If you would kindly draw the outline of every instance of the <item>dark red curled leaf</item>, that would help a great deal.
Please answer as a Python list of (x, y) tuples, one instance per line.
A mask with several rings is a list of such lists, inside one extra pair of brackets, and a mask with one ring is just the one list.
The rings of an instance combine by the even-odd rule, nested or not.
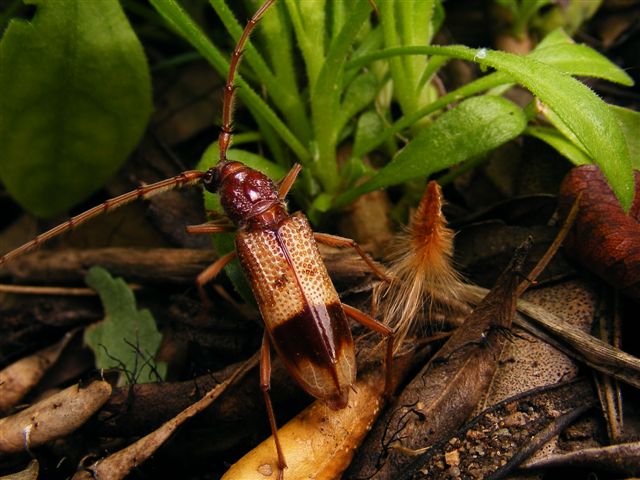
[(559, 208), (561, 216), (565, 217), (580, 193), (582, 193), (579, 210), (574, 226), (565, 241), (565, 249), (568, 254), (616, 288), (636, 300), (640, 300), (640, 194), (640, 172), (635, 172), (636, 197), (628, 214), (624, 212), (599, 168), (594, 165), (584, 165), (575, 168), (565, 177), (560, 188), (559, 199)]

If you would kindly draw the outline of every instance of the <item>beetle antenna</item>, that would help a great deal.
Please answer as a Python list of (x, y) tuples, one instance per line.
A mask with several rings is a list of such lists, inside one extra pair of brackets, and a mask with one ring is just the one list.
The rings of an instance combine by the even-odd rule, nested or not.
[(111, 211), (136, 200), (145, 200), (170, 190), (182, 187), (188, 187), (200, 184), (206, 172), (192, 171), (185, 171), (174, 177), (150, 184), (140, 186), (134, 190), (108, 200), (90, 209), (71, 218), (65, 222), (39, 235), (30, 241), (0, 257), (0, 266), (18, 256), (33, 250), (49, 240), (63, 233), (76, 227), (97, 216)]
[(235, 76), (242, 56), (244, 47), (253, 30), (264, 14), (276, 0), (267, 0), (255, 13), (247, 23), (236, 45), (231, 58), (227, 80), (225, 87), (224, 96), (222, 122), (221, 130), (218, 141), (220, 153), (220, 162), (223, 163), (227, 161), (226, 154), (231, 142), (233, 130), (232, 125), (232, 110), (234, 99), (234, 92), (236, 87), (234, 85)]

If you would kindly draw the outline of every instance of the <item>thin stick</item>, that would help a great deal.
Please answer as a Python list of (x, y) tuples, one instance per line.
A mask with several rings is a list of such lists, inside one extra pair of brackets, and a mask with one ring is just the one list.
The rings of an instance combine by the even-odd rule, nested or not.
[(52, 287), (20, 285), (14, 285), (0, 284), (0, 293), (5, 293), (27, 295), (48, 295), (81, 296), (94, 296), (98, 294), (95, 291), (89, 288)]
[(554, 240), (545, 253), (528, 275), (518, 286), (516, 290), (516, 298), (521, 296), (524, 292), (533, 282), (531, 279), (536, 279), (546, 267), (558, 250), (572, 227), (578, 212), (582, 193), (580, 193), (573, 204), (568, 214), (566, 219)]

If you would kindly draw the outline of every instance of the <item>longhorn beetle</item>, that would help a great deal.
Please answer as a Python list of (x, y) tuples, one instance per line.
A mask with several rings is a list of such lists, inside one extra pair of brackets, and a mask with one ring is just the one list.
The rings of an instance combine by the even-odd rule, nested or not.
[[(354, 346), (346, 315), (387, 338), (385, 374), (386, 394), (390, 393), (393, 346), (393, 330), (354, 308), (341, 303), (318, 250), (317, 242), (339, 247), (353, 247), (377, 276), (385, 278), (384, 274), (353, 240), (327, 234), (313, 232), (306, 217), (301, 213), (288, 214), (284, 199), (293, 184), (301, 167), (296, 164), (277, 186), (265, 175), (239, 162), (227, 160), (226, 155), (232, 139), (232, 105), (234, 97), (234, 80), (244, 46), (256, 24), (276, 0), (267, 0), (248, 22), (233, 52), (225, 88), (221, 132), (219, 136), (220, 162), (205, 172), (187, 171), (172, 178), (144, 186), (109, 200), (40, 235), (31, 241), (0, 258), (0, 265), (17, 256), (93, 217), (137, 199), (146, 199), (171, 189), (202, 184), (208, 192), (219, 193), (222, 207), (237, 231), (235, 250), (221, 257), (198, 276), (197, 283), (202, 293), (202, 286), (218, 275), (225, 265), (237, 256), (255, 295), (265, 326), (261, 350), (260, 382), (276, 447), (279, 478), (283, 477), (286, 461), (278, 439), (275, 419), (269, 395), (270, 375), (270, 344), (274, 347), (290, 373), (304, 390), (334, 409), (345, 408), (356, 377)], [(229, 231), (229, 227), (212, 222), (186, 228), (192, 234), (209, 234)]]

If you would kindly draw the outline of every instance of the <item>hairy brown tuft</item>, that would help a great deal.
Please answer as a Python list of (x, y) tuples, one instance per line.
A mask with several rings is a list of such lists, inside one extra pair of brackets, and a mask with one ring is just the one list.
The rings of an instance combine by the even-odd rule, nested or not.
[(396, 345), (400, 346), (404, 338), (422, 326), (422, 319), (435, 309), (447, 311), (463, 309), (468, 309), (463, 297), (464, 283), (452, 263), (453, 247), (453, 233), (447, 226), (442, 210), (442, 195), (440, 187), (435, 181), (430, 181), (408, 229), (396, 238), (389, 259), (391, 263), (389, 269), (390, 283), (382, 285), (375, 291), (375, 301), (379, 305), (383, 322), (396, 330)]

